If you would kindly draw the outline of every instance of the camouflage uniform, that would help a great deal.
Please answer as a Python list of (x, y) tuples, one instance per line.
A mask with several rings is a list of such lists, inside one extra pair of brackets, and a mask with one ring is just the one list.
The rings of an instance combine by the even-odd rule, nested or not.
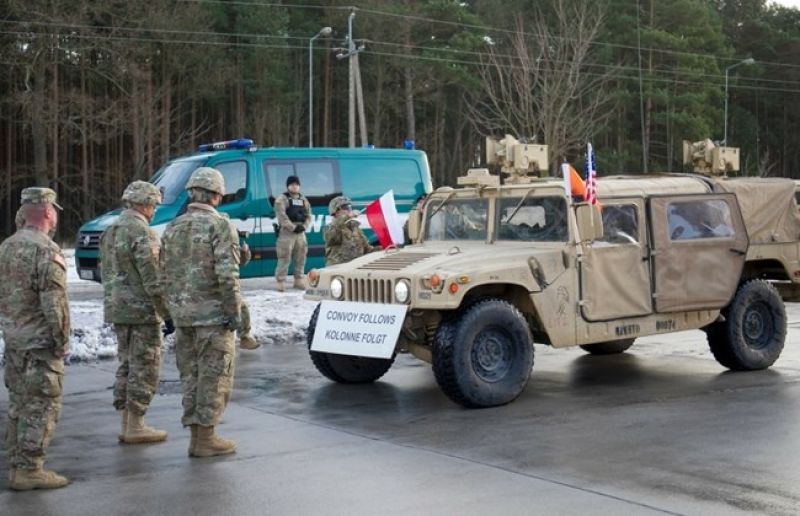
[[(154, 230), (149, 227), (149, 220), (141, 213), (133, 209), (128, 209), (102, 234), (100, 248), (104, 296), (104, 322), (113, 324), (117, 338), (119, 366), (114, 387), (114, 407), (118, 410), (127, 410), (134, 415), (144, 415), (158, 387), (161, 349), (161, 322), (169, 317), (165, 302), (159, 266), (160, 239)], [(131, 184), (122, 196), (124, 201), (144, 205), (160, 203), (160, 195), (157, 189), (148, 183), (138, 181)]]
[[(274, 207), (279, 227), (277, 238), (277, 263), (275, 275), (280, 286), (286, 279), (288, 272), (290, 259), (291, 260), (296, 287), (304, 278), (304, 271), (308, 246), (305, 231), (296, 234), (295, 229), (298, 224), (303, 224), (306, 230), (311, 226), (313, 218), (310, 203), (302, 194), (292, 194), (287, 192), (276, 198)], [(295, 213), (299, 213), (301, 209), (305, 211), (305, 216), (303, 220), (291, 220), (292, 208), (296, 209)]]
[(358, 221), (347, 214), (341, 214), (333, 219), (324, 229), (326, 266), (348, 262), (373, 250), (364, 233), (358, 225)]
[[(240, 340), (240, 348), (249, 350), (256, 349), (261, 345), (251, 336), (251, 318), (249, 308), (242, 297), (241, 308), (241, 321), (238, 329)], [(240, 266), (244, 266), (250, 261), (252, 254), (248, 246), (240, 246)]]
[[(186, 213), (169, 224), (163, 236), (162, 265), (165, 276), (168, 307), (177, 328), (176, 356), (184, 391), (182, 424), (188, 426), (213, 427), (218, 423), (230, 397), (234, 374), (235, 345), (233, 332), (240, 324), (241, 299), (239, 281), (240, 247), (237, 231), (231, 222), (220, 214), (209, 204), (194, 202), (189, 205)], [(196, 170), (186, 187), (214, 191), (215, 185), (203, 181), (211, 181), (211, 169), (202, 168)], [(220, 174), (215, 181), (223, 182)]]
[(373, 250), (361, 228), (357, 219), (358, 212), (353, 212), (350, 198), (342, 196), (337, 196), (329, 203), (328, 208), (330, 215), (334, 217), (326, 226), (324, 230), (326, 266), (348, 262)]
[[(46, 449), (53, 435), (62, 407), (64, 365), (62, 356), (68, 352), (70, 328), (69, 310), (66, 289), (66, 264), (60, 249), (46, 234), (31, 225), (19, 230), (0, 245), (0, 319), (6, 345), (5, 354), (5, 384), (9, 392), (9, 404), (6, 448), (9, 466), (12, 472), (11, 488), (61, 487), (68, 482), (64, 477), (42, 470)], [(55, 204), (55, 192), (45, 188), (26, 188), (22, 194), (23, 204)], [(26, 477), (41, 482), (23, 487), (15, 479), (15, 470), (38, 472), (38, 477)]]

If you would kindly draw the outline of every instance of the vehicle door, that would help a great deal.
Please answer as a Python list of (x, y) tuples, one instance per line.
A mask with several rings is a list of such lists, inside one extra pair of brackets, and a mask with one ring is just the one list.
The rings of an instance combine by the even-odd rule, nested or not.
[(734, 294), (740, 279), (749, 243), (743, 220), (735, 195), (730, 193), (708, 194), (652, 197), (649, 201), (654, 309), (659, 313), (703, 309), (719, 309), (726, 305)]
[(640, 198), (627, 199), (601, 199), (601, 209), (604, 232), (603, 239), (584, 244), (580, 264), (580, 304), (582, 316), (586, 321), (601, 321), (652, 314), (652, 305), (646, 227), (642, 222), (644, 218), (644, 200)]
[[(306, 269), (324, 267), (324, 237), (323, 230), (328, 218), (328, 204), (335, 197), (342, 194), (342, 190), (339, 167), (337, 161), (329, 158), (294, 160), (267, 159), (261, 162), (268, 199), (269, 216), (272, 220), (268, 226), (277, 221), (274, 209), (275, 199), (286, 191), (286, 179), (293, 174), (301, 181), (301, 193), (308, 199), (312, 209), (312, 224), (306, 231), (308, 243), (308, 258), (306, 262)], [(268, 230), (269, 240), (270, 249), (266, 254), (269, 258), (265, 275), (274, 274), (277, 257), (275, 246), (277, 236), (271, 226)]]
[[(224, 178), (226, 192), (218, 208), (220, 212), (227, 214), (239, 231), (249, 233), (246, 241), (252, 248), (251, 235), (256, 235), (258, 219), (256, 211), (257, 206), (252, 200), (252, 191), (256, 189), (249, 176), (250, 165), (247, 159), (239, 159), (230, 161), (218, 162), (210, 165), (220, 171)], [(254, 255), (250, 262), (240, 269), (240, 277), (251, 277), (261, 275), (262, 262)], [(240, 240), (244, 241), (244, 235)]]

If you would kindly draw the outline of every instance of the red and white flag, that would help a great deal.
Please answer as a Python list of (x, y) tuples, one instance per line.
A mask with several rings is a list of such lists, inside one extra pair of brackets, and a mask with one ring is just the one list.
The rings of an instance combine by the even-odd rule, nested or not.
[(404, 242), (403, 225), (397, 211), (394, 198), (393, 191), (390, 190), (375, 201), (366, 206), (365, 212), (367, 219), (371, 228), (377, 236), (380, 244), (384, 249), (392, 245), (399, 246)]

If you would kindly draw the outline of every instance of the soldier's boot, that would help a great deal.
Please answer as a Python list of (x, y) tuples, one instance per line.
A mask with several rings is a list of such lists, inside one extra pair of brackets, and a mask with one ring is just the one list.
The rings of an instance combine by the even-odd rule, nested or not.
[(247, 334), (240, 335), (240, 348), (247, 350), (253, 350), (259, 348), (261, 344), (257, 341), (251, 335)]
[(191, 434), (190, 443), (188, 451), (188, 455), (191, 457), (195, 456), (195, 450), (197, 442), (198, 431), (199, 425), (194, 424), (190, 426), (190, 430)]
[(118, 437), (119, 442), (122, 443), (127, 430), (128, 418), (128, 411), (129, 410), (125, 409), (121, 411), (121, 429), (120, 433)]
[(306, 287), (306, 282), (304, 278), (296, 278), (294, 279), (293, 288), (296, 289), (304, 290), (308, 287)]
[(281, 280), (277, 281), (277, 290), (280, 292), (285, 292), (286, 290), (286, 285), (284, 281), (279, 281)]
[(66, 486), (70, 482), (67, 478), (53, 471), (43, 469), (39, 467), (31, 470), (19, 469), (13, 469), (10, 475), (10, 489), (20, 491), (39, 489), (53, 489)]
[(129, 412), (126, 432), (123, 438), (123, 442), (127, 444), (134, 444), (153, 443), (165, 441), (168, 435), (166, 431), (154, 429), (145, 425), (144, 420), (144, 416)]
[(198, 425), (197, 435), (197, 439), (194, 451), (193, 457), (210, 457), (235, 453), (236, 449), (236, 444), (234, 441), (222, 438), (216, 435), (213, 426), (202, 426)]

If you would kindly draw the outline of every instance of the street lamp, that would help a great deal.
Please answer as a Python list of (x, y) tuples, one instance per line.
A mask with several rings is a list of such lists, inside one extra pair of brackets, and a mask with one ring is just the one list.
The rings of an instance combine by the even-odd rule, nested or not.
[(723, 146), (727, 146), (727, 134), (728, 112), (728, 101), (729, 71), (732, 69), (741, 65), (747, 65), (754, 64), (755, 60), (752, 58), (747, 58), (735, 64), (730, 66), (725, 69), (725, 101), (724, 124), (724, 136), (722, 144)]
[(313, 49), (313, 42), (320, 37), (326, 37), (331, 35), (333, 31), (331, 27), (323, 27), (318, 33), (309, 40), (308, 54), (309, 62), (308, 93), (309, 101), (309, 122), (308, 127), (309, 139), (308, 146), (309, 148), (313, 147), (313, 57), (312, 53)]

